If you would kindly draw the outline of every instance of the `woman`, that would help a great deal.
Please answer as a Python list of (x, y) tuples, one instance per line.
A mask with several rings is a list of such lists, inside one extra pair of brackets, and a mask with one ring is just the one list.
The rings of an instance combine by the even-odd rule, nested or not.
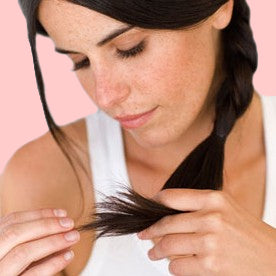
[[(257, 67), (257, 53), (249, 23), (249, 8), (244, 0), (188, 1), (133, 1), (51, 0), (19, 0), (26, 17), (38, 86), (46, 118), (51, 132), (23, 147), (12, 157), (4, 173), (1, 198), (2, 206), (0, 264), (0, 273), (8, 275), (167, 275), (269, 275), (275, 274), (276, 232), (275, 204), (272, 199), (275, 195), (275, 172), (265, 170), (275, 165), (275, 120), (275, 99), (259, 95), (253, 88), (252, 77)], [(62, 128), (56, 126), (47, 108), (42, 78), (36, 54), (35, 37), (36, 32), (50, 36), (58, 52), (67, 54), (72, 59), (76, 73), (84, 89), (99, 108), (98, 112)], [(128, 191), (115, 194), (125, 182)], [(98, 212), (91, 207), (97, 203)], [(74, 250), (75, 258), (70, 253), (69, 248)], [(109, 197), (101, 199), (99, 193)], [(65, 208), (67, 212), (55, 208)]]

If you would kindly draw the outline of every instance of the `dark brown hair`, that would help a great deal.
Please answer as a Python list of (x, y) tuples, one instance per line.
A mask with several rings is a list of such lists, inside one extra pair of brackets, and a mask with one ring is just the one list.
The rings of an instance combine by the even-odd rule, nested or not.
[[(207, 189), (222, 190), (223, 180), (224, 149), (226, 140), (237, 120), (242, 116), (249, 106), (252, 100), (254, 88), (252, 82), (253, 75), (257, 68), (257, 51), (250, 25), (250, 10), (245, 0), (234, 0), (233, 14), (230, 24), (221, 31), (222, 59), (224, 71), (224, 78), (214, 98), (215, 108), (215, 117), (213, 130), (183, 161), (171, 175), (164, 185), (162, 189), (175, 188)], [(68, 1), (91, 9), (133, 26), (150, 29), (163, 29), (178, 30), (192, 27), (204, 21), (220, 8), (228, 0), (151, 0), (127, 0), (68, 0)], [(153, 224), (164, 216), (180, 213), (180, 211), (168, 208), (150, 199), (143, 197), (129, 188), (122, 192), (118, 192), (118, 196), (108, 196), (104, 201), (96, 204), (95, 210), (91, 215), (91, 222), (81, 226), (78, 230), (98, 230), (97, 238), (104, 236), (121, 235), (135, 233)], [(38, 88), (46, 119), (50, 131), (75, 171), (73, 160), (82, 163), (71, 146), (75, 143), (56, 125), (48, 109), (45, 97), (43, 81), (36, 51), (36, 34), (48, 35), (37, 19), (36, 14), (40, 0), (19, 0), (23, 12), (27, 20), (28, 36), (33, 57), (34, 66)]]

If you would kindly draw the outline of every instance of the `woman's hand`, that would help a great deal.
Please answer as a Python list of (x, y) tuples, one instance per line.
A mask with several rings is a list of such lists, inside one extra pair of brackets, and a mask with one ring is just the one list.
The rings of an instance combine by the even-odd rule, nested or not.
[[(66, 259), (65, 254), (70, 251), (69, 247), (74, 244), (79, 240), (79, 233), (76, 231), (68, 231), (73, 229), (74, 225), (74, 221), (66, 217), (66, 212), (63, 210), (41, 209), (41, 210), (10, 213), (0, 219), (0, 275), (14, 276), (19, 274), (24, 276), (39, 275), (53, 275), (64, 269), (72, 259)], [(62, 219), (64, 223), (62, 227)], [(73, 239), (74, 235), (75, 232), (75, 239)]]
[(193, 212), (166, 216), (153, 225), (137, 234), (140, 239), (150, 239), (159, 238), (158, 242), (149, 252), (149, 256), (151, 260), (174, 257), (170, 262), (169, 269), (172, 274), (181, 276), (192, 275), (250, 276), (269, 276), (276, 275), (276, 229), (265, 223), (252, 215), (238, 204), (231, 196), (222, 191), (185, 189), (167, 189), (158, 193), (153, 199), (169, 207), (179, 210), (185, 211), (189, 210)]

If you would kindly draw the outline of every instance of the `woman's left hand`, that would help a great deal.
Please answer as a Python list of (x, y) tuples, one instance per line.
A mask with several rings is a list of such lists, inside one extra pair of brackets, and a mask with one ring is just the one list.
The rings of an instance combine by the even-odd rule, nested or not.
[(173, 215), (165, 217), (146, 229), (140, 232), (139, 238), (144, 239), (151, 239), (160, 238), (156, 244), (149, 252), (149, 256), (151, 260), (156, 260), (164, 258), (170, 258), (169, 270), (172, 274), (182, 276), (200, 275), (247, 276), (269, 276), (276, 275), (276, 229), (250, 214), (247, 210), (241, 207), (230, 195), (223, 191), (186, 189), (166, 189), (158, 193), (153, 199), (168, 207), (179, 210), (184, 211), (188, 210), (193, 212)]

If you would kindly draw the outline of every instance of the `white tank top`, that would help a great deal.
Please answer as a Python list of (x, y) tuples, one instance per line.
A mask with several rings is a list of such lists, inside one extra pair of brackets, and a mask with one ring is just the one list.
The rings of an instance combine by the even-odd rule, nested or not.
[[(102, 201), (104, 195), (115, 195), (120, 188), (122, 183), (131, 187), (126, 165), (122, 132), (119, 122), (110, 117), (99, 109), (96, 113), (91, 114), (86, 117), (86, 122), (89, 150), (95, 195), (96, 202)], [(95, 243), (91, 254), (87, 264), (80, 275), (85, 276), (154, 276), (171, 275), (168, 269), (169, 259), (164, 259), (157, 261), (152, 261), (148, 258), (147, 253), (154, 245), (151, 240), (139, 240), (136, 234), (132, 234), (116, 237), (101, 237)], [(263, 221), (276, 228), (276, 97), (270, 96), (266, 96), (259, 94), (261, 98), (263, 109), (264, 129), (266, 152), (266, 182), (265, 203)]]

